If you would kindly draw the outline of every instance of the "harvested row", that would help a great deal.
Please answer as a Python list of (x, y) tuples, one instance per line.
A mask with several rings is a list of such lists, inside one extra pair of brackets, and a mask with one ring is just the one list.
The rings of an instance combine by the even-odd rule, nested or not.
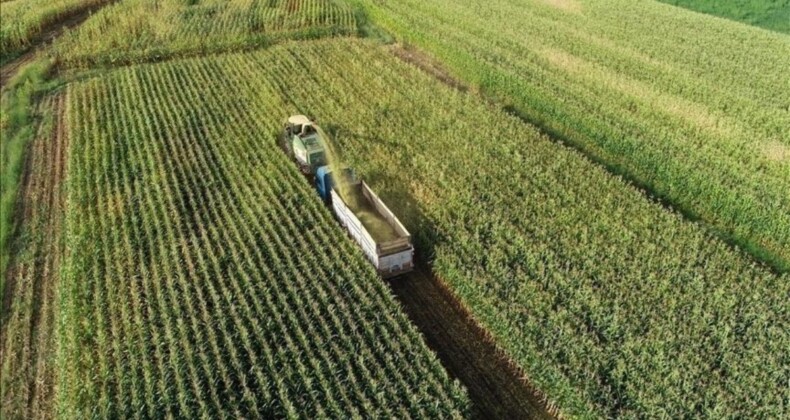
[(55, 56), (69, 67), (83, 67), (154, 61), (175, 56), (200, 54), (241, 49), (264, 45), (287, 39), (317, 38), (322, 36), (349, 35), (356, 32), (356, 19), (352, 9), (342, 2), (331, 0), (203, 0), (185, 2), (181, 0), (126, 0), (102, 11), (78, 30), (65, 36), (56, 46)]
[[(218, 119), (215, 123), (196, 116), (202, 130), (220, 126), (231, 134), (247, 120), (255, 121), (265, 141), (248, 149), (251, 157), (271, 147), (277, 117), (299, 111), (316, 116), (344, 153), (347, 163), (356, 167), (415, 235), (421, 255), (434, 258), (434, 268), (530, 378), (566, 414), (584, 416), (682, 417), (692, 412), (723, 417), (753, 416), (782, 417), (785, 351), (790, 342), (790, 320), (784, 300), (790, 292), (787, 274), (779, 278), (748, 256), (650, 200), (634, 188), (568, 148), (553, 143), (518, 120), (481, 103), (474, 95), (457, 92), (364, 41), (335, 40), (274, 47), (264, 52), (190, 60), (164, 67), (185, 73), (184, 79), (218, 92), (234, 92), (234, 104), (204, 103)], [(163, 70), (153, 65), (145, 73)]]
[(130, 68), (72, 86), (70, 119), (72, 134), (66, 240), (69, 246), (61, 297), (58, 414), (71, 418), (94, 414), (102, 417), (161, 416), (190, 417), (346, 417), (364, 415), (395, 417), (461, 416), (469, 407), (465, 392), (449, 378), (368, 264), (332, 219), (296, 169), (274, 145), (274, 136), (285, 114), (277, 95), (269, 91), (257, 110), (269, 118), (255, 118), (236, 99), (236, 92), (223, 88), (223, 69), (206, 60)]
[(514, 111), (556, 139), (575, 146), (616, 174), (621, 174), (680, 210), (687, 218), (702, 220), (726, 240), (733, 242), (781, 272), (790, 269), (790, 145), (790, 76), (790, 37), (654, 2), (565, 0), (549, 1), (412, 0), (395, 2), (355, 1), (365, 5), (372, 21), (393, 32), (400, 40), (421, 47), (446, 64), (455, 76), (509, 105)]

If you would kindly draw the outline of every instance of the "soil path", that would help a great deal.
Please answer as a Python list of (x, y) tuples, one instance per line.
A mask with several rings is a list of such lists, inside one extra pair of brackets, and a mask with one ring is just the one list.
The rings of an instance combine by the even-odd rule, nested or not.
[(52, 126), (44, 125), (36, 138), (31, 142), (20, 192), (21, 198), (18, 213), (21, 231), (14, 244), (16, 260), (11, 261), (4, 296), (14, 298), (3, 301), (2, 324), (0, 331), (0, 364), (3, 374), (0, 378), (1, 401), (0, 418), (51, 418), (54, 390), (54, 370), (56, 294), (59, 279), (60, 257), (63, 251), (62, 228), (65, 200), (62, 184), (65, 174), (68, 140), (65, 117), (66, 95), (62, 93), (44, 100), (41, 105), (44, 112), (51, 112), (53, 117)]
[(457, 378), (467, 389), (473, 404), (473, 417), (488, 419), (554, 419), (553, 410), (547, 408), (538, 392), (528, 382), (513, 364), (496, 347), (485, 330), (479, 327), (466, 310), (461, 307), (441, 280), (430, 273), (427, 267), (419, 267), (414, 273), (388, 281), (391, 287), (409, 317), (425, 336), (429, 347), (436, 352), (442, 364), (452, 377)]
[(31, 45), (22, 55), (0, 67), (0, 90), (4, 89), (8, 82), (18, 71), (22, 67), (26, 64), (34, 60), (37, 54), (42, 51), (67, 30), (81, 24), (95, 12), (111, 2), (111, 1), (89, 7), (88, 8), (77, 10), (66, 15), (61, 19), (45, 27), (40, 35), (39, 35), (32, 41)]

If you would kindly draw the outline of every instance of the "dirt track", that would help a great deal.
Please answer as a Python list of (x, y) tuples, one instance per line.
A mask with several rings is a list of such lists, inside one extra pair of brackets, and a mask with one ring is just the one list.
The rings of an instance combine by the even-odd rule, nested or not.
[(65, 175), (68, 138), (65, 123), (65, 93), (45, 99), (41, 107), (46, 112), (51, 112), (54, 119), (51, 132), (43, 130), (31, 143), (20, 193), (22, 197), (16, 213), (22, 230), (14, 243), (16, 260), (10, 263), (4, 297), (0, 338), (0, 362), (3, 374), (0, 383), (2, 389), (0, 418), (50, 418), (54, 392), (55, 310), (60, 260), (63, 249), (61, 230), (65, 203), (62, 181)]
[(467, 389), (473, 404), (473, 417), (489, 419), (554, 419), (538, 395), (516, 369), (498, 350), (485, 333), (458, 304), (440, 280), (431, 274), (426, 267), (422, 267), (413, 273), (390, 281), (390, 286), (404, 307), (407, 314), (425, 336), (429, 347), (436, 352), (443, 365), (451, 376), (461, 381)]
[(42, 51), (61, 35), (68, 29), (77, 26), (83, 22), (88, 18), (96, 11), (110, 3), (110, 1), (102, 4), (75, 11), (66, 15), (60, 20), (44, 28), (41, 34), (33, 40), (32, 45), (22, 55), (0, 67), (0, 90), (4, 89), (9, 80), (15, 75), (21, 67), (34, 60), (37, 54)]

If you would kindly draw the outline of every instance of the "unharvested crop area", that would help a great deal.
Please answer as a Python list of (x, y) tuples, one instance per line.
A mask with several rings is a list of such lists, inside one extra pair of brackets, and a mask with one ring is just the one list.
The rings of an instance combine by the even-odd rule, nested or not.
[(34, 38), (42, 32), (44, 28), (71, 13), (104, 3), (108, 0), (3, 0), (0, 4), (0, 62), (4, 62), (11, 57), (29, 47)]
[(192, 1), (174, 0), (125, 0), (99, 12), (97, 16), (75, 31), (62, 38), (56, 48), (56, 56), (69, 67), (79, 66), (112, 65), (159, 60), (175, 56), (193, 55), (263, 46), (286, 39), (300, 39), (336, 35), (350, 35), (356, 33), (356, 19), (352, 9), (344, 3), (331, 0), (213, 0)]
[[(350, 43), (336, 49), (319, 48), (313, 54), (300, 47), (279, 55), (275, 82), (261, 76), (256, 81), (235, 71), (223, 77), (247, 109), (259, 109), (258, 98), (270, 97), (272, 86), (287, 86), (286, 104), (316, 115), (332, 115), (327, 125), (350, 163), (361, 171), (420, 239), (419, 250), (435, 253), (434, 268), (529, 376), (566, 413), (573, 416), (680, 416), (690, 410), (715, 416), (764, 415), (770, 417), (782, 414), (783, 350), (790, 342), (784, 301), (790, 290), (787, 276), (777, 277), (693, 224), (668, 211), (575, 152), (541, 137), (534, 129), (487, 106), (473, 95), (458, 93), (378, 52), (366, 52), (365, 44)], [(243, 67), (230, 59), (216, 61), (223, 68)]]
[(621, 173), (682, 211), (686, 217), (704, 220), (720, 234), (783, 272), (790, 267), (790, 134), (790, 76), (790, 43), (787, 36), (655, 3), (614, 0), (600, 1), (551, 1), (409, 0), (396, 2), (361, 1), (372, 20), (395, 34), (399, 39), (425, 49), (446, 64), (453, 74), (500, 100), (553, 137), (575, 146), (616, 173)]

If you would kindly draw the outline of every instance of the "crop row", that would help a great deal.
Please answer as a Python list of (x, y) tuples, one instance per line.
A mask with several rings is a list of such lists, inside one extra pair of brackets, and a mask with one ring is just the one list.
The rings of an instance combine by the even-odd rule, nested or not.
[(652, 2), (555, 0), (551, 1), (410, 0), (397, 2), (357, 1), (365, 5), (372, 21), (395, 33), (399, 39), (425, 49), (446, 64), (454, 75), (511, 105), (519, 114), (555, 138), (572, 144), (616, 173), (624, 175), (681, 210), (686, 216), (704, 221), (717, 232), (783, 272), (790, 266), (790, 135), (790, 80), (785, 69), (790, 68), (790, 43), (787, 35), (774, 33)]
[(257, 111), (268, 117), (254, 118), (223, 80), (224, 69), (207, 60), (129, 68), (70, 87), (70, 129), (72, 137), (66, 238), (69, 249), (61, 287), (58, 414), (72, 418), (90, 414), (105, 417), (318, 417), (382, 416), (398, 418), (460, 416), (469, 404), (462, 389), (449, 378), (371, 268), (333, 220), (291, 162), (275, 146), (274, 137), (285, 114), (277, 95), (263, 92)]
[(171, 0), (126, 0), (100, 12), (77, 30), (64, 36), (56, 45), (55, 55), (69, 66), (86, 66), (144, 62), (182, 55), (193, 55), (261, 46), (285, 39), (315, 38), (323, 36), (352, 34), (356, 32), (356, 18), (351, 8), (341, 2), (330, 0), (201, 0), (193, 1)]
[[(273, 125), (277, 116), (298, 111), (315, 116), (336, 141), (347, 162), (357, 168), (417, 238), (419, 253), (433, 259), (435, 270), (538, 387), (569, 416), (683, 417), (688, 415), (782, 417), (785, 353), (790, 341), (786, 298), (790, 293), (788, 276), (777, 276), (739, 250), (731, 248), (699, 226), (666, 209), (577, 152), (546, 139), (533, 128), (481, 102), (476, 96), (454, 91), (370, 44), (351, 39), (281, 45), (258, 53), (228, 55), (173, 64), (194, 78), (202, 70), (212, 75), (202, 83), (234, 94), (235, 107), (224, 122), (227, 130), (247, 119)], [(266, 141), (247, 153), (271, 147)], [(220, 112), (224, 104), (203, 104)]]

